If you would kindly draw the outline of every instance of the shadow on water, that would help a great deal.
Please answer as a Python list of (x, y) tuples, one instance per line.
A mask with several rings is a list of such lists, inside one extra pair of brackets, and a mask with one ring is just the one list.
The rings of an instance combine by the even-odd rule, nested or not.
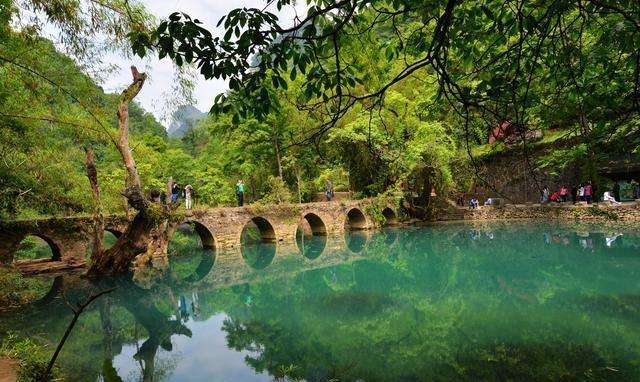
[(191, 283), (199, 281), (205, 277), (212, 271), (215, 261), (215, 251), (208, 249), (199, 249), (199, 253), (177, 256), (178, 257), (169, 258), (169, 269), (172, 281), (174, 282), (180, 282)]
[(276, 253), (275, 231), (269, 222), (263, 218), (254, 218), (245, 225), (242, 231), (240, 240), (242, 257), (249, 266), (254, 269), (259, 270), (263, 269), (270, 265), (274, 258)]
[(388, 246), (395, 244), (398, 239), (398, 229), (392, 228), (386, 228), (381, 231), (381, 233), (384, 237), (384, 243)]

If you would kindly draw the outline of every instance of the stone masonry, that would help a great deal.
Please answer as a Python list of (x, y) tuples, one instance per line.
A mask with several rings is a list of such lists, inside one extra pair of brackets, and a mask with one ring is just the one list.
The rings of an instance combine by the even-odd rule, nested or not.
[[(263, 240), (279, 244), (295, 243), (296, 232), (299, 226), (315, 235), (340, 235), (347, 229), (366, 230), (375, 226), (373, 219), (367, 213), (367, 205), (371, 204), (372, 200), (359, 200), (357, 201), (341, 201), (300, 204), (266, 205), (252, 205), (243, 207), (199, 209), (186, 211), (183, 221), (177, 222), (175, 226), (186, 223), (192, 224), (199, 235), (204, 246), (219, 249), (227, 249), (240, 248), (242, 232), (245, 226), (253, 222), (258, 228)], [(39, 262), (38, 269), (48, 268), (55, 270), (80, 266), (84, 264), (91, 244), (92, 228), (92, 217), (80, 217), (55, 218), (6, 222), (0, 222), (0, 264), (9, 264), (14, 262), (14, 255), (22, 240), (29, 235), (40, 237), (48, 243), (53, 253), (53, 258), (25, 263), (19, 263), (20, 268), (29, 271), (30, 264)], [(106, 229), (117, 237), (126, 229), (127, 221), (123, 216), (108, 216), (106, 220)], [(392, 216), (394, 222), (397, 211), (395, 207), (389, 205), (385, 210), (385, 215)]]

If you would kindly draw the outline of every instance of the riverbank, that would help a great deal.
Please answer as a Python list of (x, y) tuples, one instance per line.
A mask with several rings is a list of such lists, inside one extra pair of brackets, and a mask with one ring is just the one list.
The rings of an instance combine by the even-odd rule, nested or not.
[(543, 219), (556, 220), (589, 221), (640, 222), (640, 204), (636, 202), (628, 202), (617, 205), (602, 203), (588, 205), (583, 203), (574, 205), (569, 203), (544, 205), (538, 204), (507, 204), (503, 206), (481, 206), (475, 209), (471, 209), (467, 207), (458, 207), (446, 202), (440, 202), (433, 221), (474, 221), (497, 220)]

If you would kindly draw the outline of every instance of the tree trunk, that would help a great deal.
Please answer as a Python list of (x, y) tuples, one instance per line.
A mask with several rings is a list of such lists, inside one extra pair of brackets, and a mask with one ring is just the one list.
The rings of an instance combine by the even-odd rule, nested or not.
[(140, 91), (146, 78), (146, 74), (141, 74), (132, 66), (133, 83), (121, 93), (117, 114), (118, 119), (119, 135), (116, 146), (121, 155), (126, 171), (126, 187), (122, 194), (127, 200), (129, 205), (137, 212), (125, 231), (113, 246), (94, 257), (88, 273), (92, 275), (114, 275), (128, 272), (134, 259), (141, 254), (146, 254), (145, 259), (153, 259), (157, 257), (166, 257), (169, 235), (169, 218), (171, 211), (167, 206), (152, 202), (146, 198), (142, 191), (140, 179), (129, 144), (128, 105)]
[(296, 178), (297, 188), (299, 203), (302, 204), (301, 187), (301, 175), (299, 169), (296, 169)]
[(167, 207), (157, 204), (152, 207), (148, 207), (138, 212), (128, 226), (125, 232), (120, 236), (115, 244), (94, 260), (89, 270), (89, 274), (102, 274), (113, 275), (128, 272), (133, 262), (139, 255), (143, 255), (143, 261), (138, 262), (139, 266), (154, 259), (166, 256), (169, 239), (169, 226), (167, 217), (169, 212)]
[(92, 256), (100, 256), (103, 248), (104, 230), (104, 219), (100, 195), (100, 191), (97, 176), (97, 170), (95, 165), (94, 152), (91, 146), (85, 149), (86, 156), (85, 167), (92, 191), (93, 209), (93, 216), (94, 226), (92, 252)]
[(282, 166), (281, 157), (280, 147), (276, 130), (275, 125), (273, 128), (273, 140), (275, 151), (278, 170), (278, 175), (281, 180), (283, 180), (283, 170)]

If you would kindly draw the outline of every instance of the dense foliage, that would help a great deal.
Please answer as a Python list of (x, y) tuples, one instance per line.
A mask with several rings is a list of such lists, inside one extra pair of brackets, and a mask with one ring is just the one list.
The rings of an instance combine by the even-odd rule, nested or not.
[[(215, 36), (187, 15), (176, 13), (157, 24), (139, 4), (117, 1), (78, 3), (66, 0), (50, 2), (2, 0), (0, 8), (0, 145), (0, 217), (85, 213), (91, 210), (90, 194), (83, 168), (84, 147), (94, 147), (105, 209), (120, 212), (125, 173), (111, 140), (115, 133), (115, 95), (105, 94), (96, 84), (95, 65), (85, 61), (107, 47), (146, 56), (153, 49), (161, 57), (168, 56), (178, 65), (196, 64), (204, 78), (228, 78), (230, 90), (216, 99), (214, 113), (188, 129), (181, 138), (168, 138), (162, 125), (135, 104), (131, 108), (132, 146), (144, 187), (164, 189), (168, 178), (194, 186), (197, 205), (233, 205), (235, 180), (244, 178), (249, 202), (308, 202), (331, 180), (336, 191), (352, 191), (355, 196), (370, 196), (402, 190), (427, 198), (432, 187), (438, 191), (467, 190), (473, 173), (467, 156), (486, 141), (490, 131), (507, 120), (517, 133), (513, 146), (532, 170), (555, 171), (572, 163), (594, 180), (598, 164), (619, 156), (637, 157), (640, 50), (639, 6), (632, 1), (492, 1), (406, 1), (376, 0), (310, 1), (307, 17), (287, 28), (267, 9), (235, 9), (220, 21), (224, 36)], [(35, 28), (18, 24), (17, 7), (45, 15), (44, 20), (61, 30), (65, 56)], [(557, 149), (530, 161), (534, 144), (529, 132), (538, 130), (553, 137)], [(84, 44), (92, 27), (107, 35), (97, 47)], [(275, 6), (290, 7), (290, 0), (278, 0)]]

